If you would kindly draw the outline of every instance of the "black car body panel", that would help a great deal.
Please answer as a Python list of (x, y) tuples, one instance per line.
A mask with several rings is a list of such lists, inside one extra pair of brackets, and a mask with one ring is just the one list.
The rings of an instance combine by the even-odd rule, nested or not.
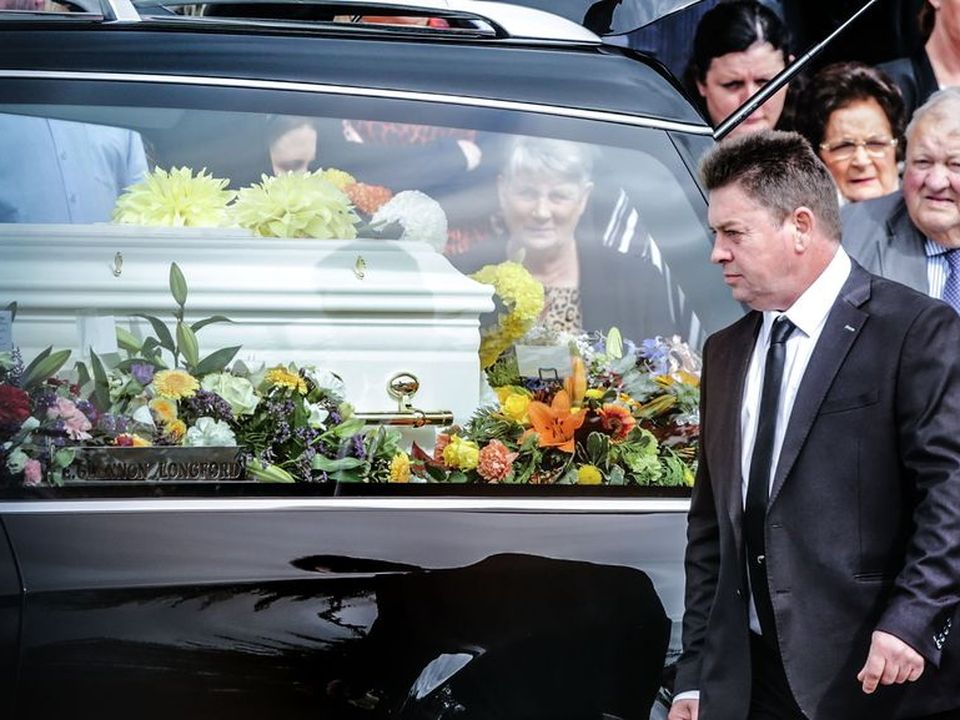
[[(353, 39), (331, 36), (320, 43), (314, 38), (290, 32), (273, 36), (238, 32), (146, 32), (127, 26), (93, 29), (71, 26), (58, 33), (56, 53), (47, 51), (45, 34), (23, 29), (7, 35), (3, 49), (2, 66), (10, 69), (118, 73), (148, 73), (315, 83), (485, 98), (631, 114), (706, 127), (701, 117), (671, 82), (653, 66), (639, 62), (619, 48), (549, 48), (500, 45), (491, 53), (490, 41), (452, 43), (441, 38), (430, 41)], [(390, 62), (372, 63), (369, 58), (388, 54)], [(198, 41), (205, 45), (202, 54), (197, 51)]]

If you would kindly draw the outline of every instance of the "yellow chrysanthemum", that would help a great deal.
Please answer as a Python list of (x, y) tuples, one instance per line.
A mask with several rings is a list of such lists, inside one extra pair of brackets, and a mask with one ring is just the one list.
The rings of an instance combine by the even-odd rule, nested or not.
[(593, 400), (598, 400), (602, 398), (605, 394), (605, 390), (601, 388), (590, 388), (585, 391), (584, 396), (585, 398)]
[(578, 484), (585, 485), (597, 485), (602, 483), (602, 475), (599, 469), (592, 465), (583, 465), (578, 468), (577, 477)]
[(164, 432), (166, 436), (175, 441), (180, 441), (187, 431), (187, 427), (184, 421), (177, 419), (170, 421), (164, 425)]
[(401, 451), (394, 455), (390, 463), (389, 474), (389, 481), (395, 483), (405, 483), (409, 482), (411, 475), (410, 460), (407, 454)]
[(157, 419), (164, 425), (168, 424), (176, 420), (178, 416), (178, 411), (176, 402), (165, 397), (157, 397), (149, 402), (149, 408)]
[(329, 168), (321, 171), (321, 177), (332, 184), (340, 190), (345, 190), (347, 186), (355, 184), (357, 181), (353, 176), (345, 171), (335, 168)]
[(231, 206), (233, 219), (239, 226), (250, 229), (259, 236), (285, 238), (352, 239), (356, 237), (356, 225), (360, 220), (353, 210), (348, 196), (317, 171), (312, 173), (288, 173), (272, 177), (263, 175), (261, 183), (240, 190), (235, 203)]
[(296, 373), (282, 366), (276, 366), (267, 372), (265, 376), (266, 383), (271, 386), (277, 386), (293, 390), (301, 394), (306, 394), (307, 390), (306, 382)]
[(499, 315), (497, 327), (488, 329), (483, 332), (480, 351), (481, 365), (485, 368), (493, 364), (499, 355), (527, 333), (536, 321), (544, 307), (544, 287), (523, 266), (515, 262), (509, 261), (495, 265), (487, 265), (470, 276), (477, 281), (494, 286), (497, 295), (508, 309), (508, 313)]
[(113, 221), (119, 223), (158, 226), (189, 227), (223, 227), (226, 223), (228, 205), (237, 193), (225, 189), (230, 180), (213, 177), (202, 170), (195, 176), (190, 168), (182, 167), (166, 171), (160, 167), (146, 174), (143, 180), (129, 187), (117, 200), (113, 214)]
[(199, 383), (194, 377), (184, 370), (162, 370), (155, 374), (152, 382), (155, 393), (158, 397), (177, 400), (194, 396), (199, 388)]
[(450, 440), (449, 444), (443, 449), (443, 459), (445, 464), (450, 467), (465, 470), (470, 470), (476, 468), (479, 463), (480, 450), (476, 442), (462, 439), (458, 435), (454, 435)]

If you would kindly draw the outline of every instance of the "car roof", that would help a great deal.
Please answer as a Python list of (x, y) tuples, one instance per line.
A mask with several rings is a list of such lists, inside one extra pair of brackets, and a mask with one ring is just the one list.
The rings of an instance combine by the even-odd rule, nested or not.
[(438, 33), (353, 32), (350, 28), (318, 29), (266, 26), (255, 22), (203, 24), (197, 27), (160, 19), (137, 23), (98, 23), (95, 19), (22, 23), (0, 20), (0, 27), (7, 31), (0, 52), (0, 74), (19, 69), (22, 75), (85, 73), (140, 74), (298, 82), (491, 99), (651, 118), (710, 130), (668, 73), (656, 63), (621, 47), (575, 43), (529, 44), (491, 39), (466, 39)]

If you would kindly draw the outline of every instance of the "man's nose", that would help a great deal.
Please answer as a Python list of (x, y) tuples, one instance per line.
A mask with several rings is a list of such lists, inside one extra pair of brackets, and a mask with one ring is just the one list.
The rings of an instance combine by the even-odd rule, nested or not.
[(924, 180), (924, 184), (928, 189), (936, 191), (943, 190), (949, 186), (949, 180), (946, 168), (941, 163), (935, 163), (928, 172)]
[(714, 242), (710, 257), (711, 263), (720, 264), (728, 261), (731, 259), (731, 255), (728, 249), (722, 241), (717, 238)]

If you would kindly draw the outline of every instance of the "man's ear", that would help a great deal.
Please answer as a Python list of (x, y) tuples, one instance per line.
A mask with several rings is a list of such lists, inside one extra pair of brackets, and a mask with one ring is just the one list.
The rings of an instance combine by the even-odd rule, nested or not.
[(792, 211), (791, 220), (795, 228), (794, 244), (797, 250), (801, 251), (805, 250), (810, 241), (811, 235), (816, 226), (816, 218), (812, 211), (807, 206), (802, 206)]

